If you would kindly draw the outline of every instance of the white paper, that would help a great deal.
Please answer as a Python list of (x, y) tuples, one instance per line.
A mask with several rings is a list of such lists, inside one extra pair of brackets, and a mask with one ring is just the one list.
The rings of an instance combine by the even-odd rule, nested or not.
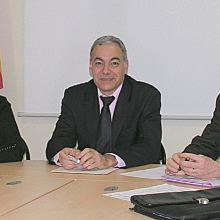
[(67, 169), (69, 170), (62, 168), (64, 167), (60, 167), (56, 169), (51, 171), (52, 172), (70, 173), (77, 174), (88, 174), (99, 175), (108, 174), (114, 171), (119, 168), (115, 168), (111, 167), (106, 169), (97, 169), (87, 170), (80, 167), (79, 167), (72, 169)]
[(153, 179), (161, 179), (167, 181), (176, 182), (194, 185), (209, 187), (213, 187), (220, 186), (220, 179), (210, 179), (206, 180), (189, 176), (180, 177), (178, 176), (170, 176), (165, 174), (165, 170), (166, 166), (164, 165), (159, 167), (142, 170), (129, 172), (125, 173), (121, 173), (121, 175), (125, 175), (126, 176), (142, 178)]
[(133, 195), (138, 195), (153, 194), (157, 193), (174, 192), (191, 191), (196, 191), (197, 189), (182, 187), (166, 184), (161, 184), (163, 185), (151, 186), (153, 187), (142, 188), (126, 191), (121, 192), (117, 192), (105, 194), (104, 195), (115, 198), (123, 200), (130, 201), (130, 197)]
[(165, 174), (165, 168), (166, 166), (164, 165), (159, 167), (148, 169), (136, 171), (134, 171), (120, 174), (123, 175), (133, 177), (143, 178), (156, 179), (161, 179)]
[(213, 187), (220, 186), (220, 179), (213, 179), (209, 180), (210, 183)]

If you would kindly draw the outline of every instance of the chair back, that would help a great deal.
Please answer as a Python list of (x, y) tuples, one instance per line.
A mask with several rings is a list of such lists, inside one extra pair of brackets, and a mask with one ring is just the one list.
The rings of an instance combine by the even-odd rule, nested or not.
[(164, 146), (161, 144), (161, 157), (160, 164), (166, 164), (166, 154)]

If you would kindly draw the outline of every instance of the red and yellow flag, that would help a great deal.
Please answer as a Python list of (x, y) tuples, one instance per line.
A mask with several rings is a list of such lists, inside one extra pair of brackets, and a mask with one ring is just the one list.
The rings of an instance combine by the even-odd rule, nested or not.
[(3, 87), (3, 83), (2, 72), (2, 61), (0, 56), (0, 89), (4, 88)]

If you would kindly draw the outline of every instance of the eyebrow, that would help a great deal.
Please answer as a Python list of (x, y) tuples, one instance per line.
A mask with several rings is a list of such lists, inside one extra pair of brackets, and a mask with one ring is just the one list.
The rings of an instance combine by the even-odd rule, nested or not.
[[(111, 61), (114, 60), (122, 61), (119, 59), (121, 58), (115, 57), (111, 58)], [(99, 60), (104, 61), (102, 58), (98, 57), (97, 57), (93, 60)]]
[(95, 60), (93, 61), (98, 60), (104, 61), (102, 58), (98, 57), (97, 57), (93, 59)]
[(120, 58), (116, 57), (114, 57), (110, 60), (113, 61), (111, 60), (116, 60), (121, 61)]

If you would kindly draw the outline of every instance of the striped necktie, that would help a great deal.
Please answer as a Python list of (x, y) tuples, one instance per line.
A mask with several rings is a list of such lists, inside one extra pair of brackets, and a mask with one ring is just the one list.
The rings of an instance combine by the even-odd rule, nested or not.
[(113, 101), (116, 98), (113, 96), (106, 97), (100, 96), (101, 99), (103, 103), (103, 106), (101, 110), (99, 125), (98, 132), (98, 136), (96, 146), (96, 150), (100, 152), (102, 154), (109, 152), (111, 152), (111, 147), (112, 149), (111, 142), (111, 116), (109, 106)]

